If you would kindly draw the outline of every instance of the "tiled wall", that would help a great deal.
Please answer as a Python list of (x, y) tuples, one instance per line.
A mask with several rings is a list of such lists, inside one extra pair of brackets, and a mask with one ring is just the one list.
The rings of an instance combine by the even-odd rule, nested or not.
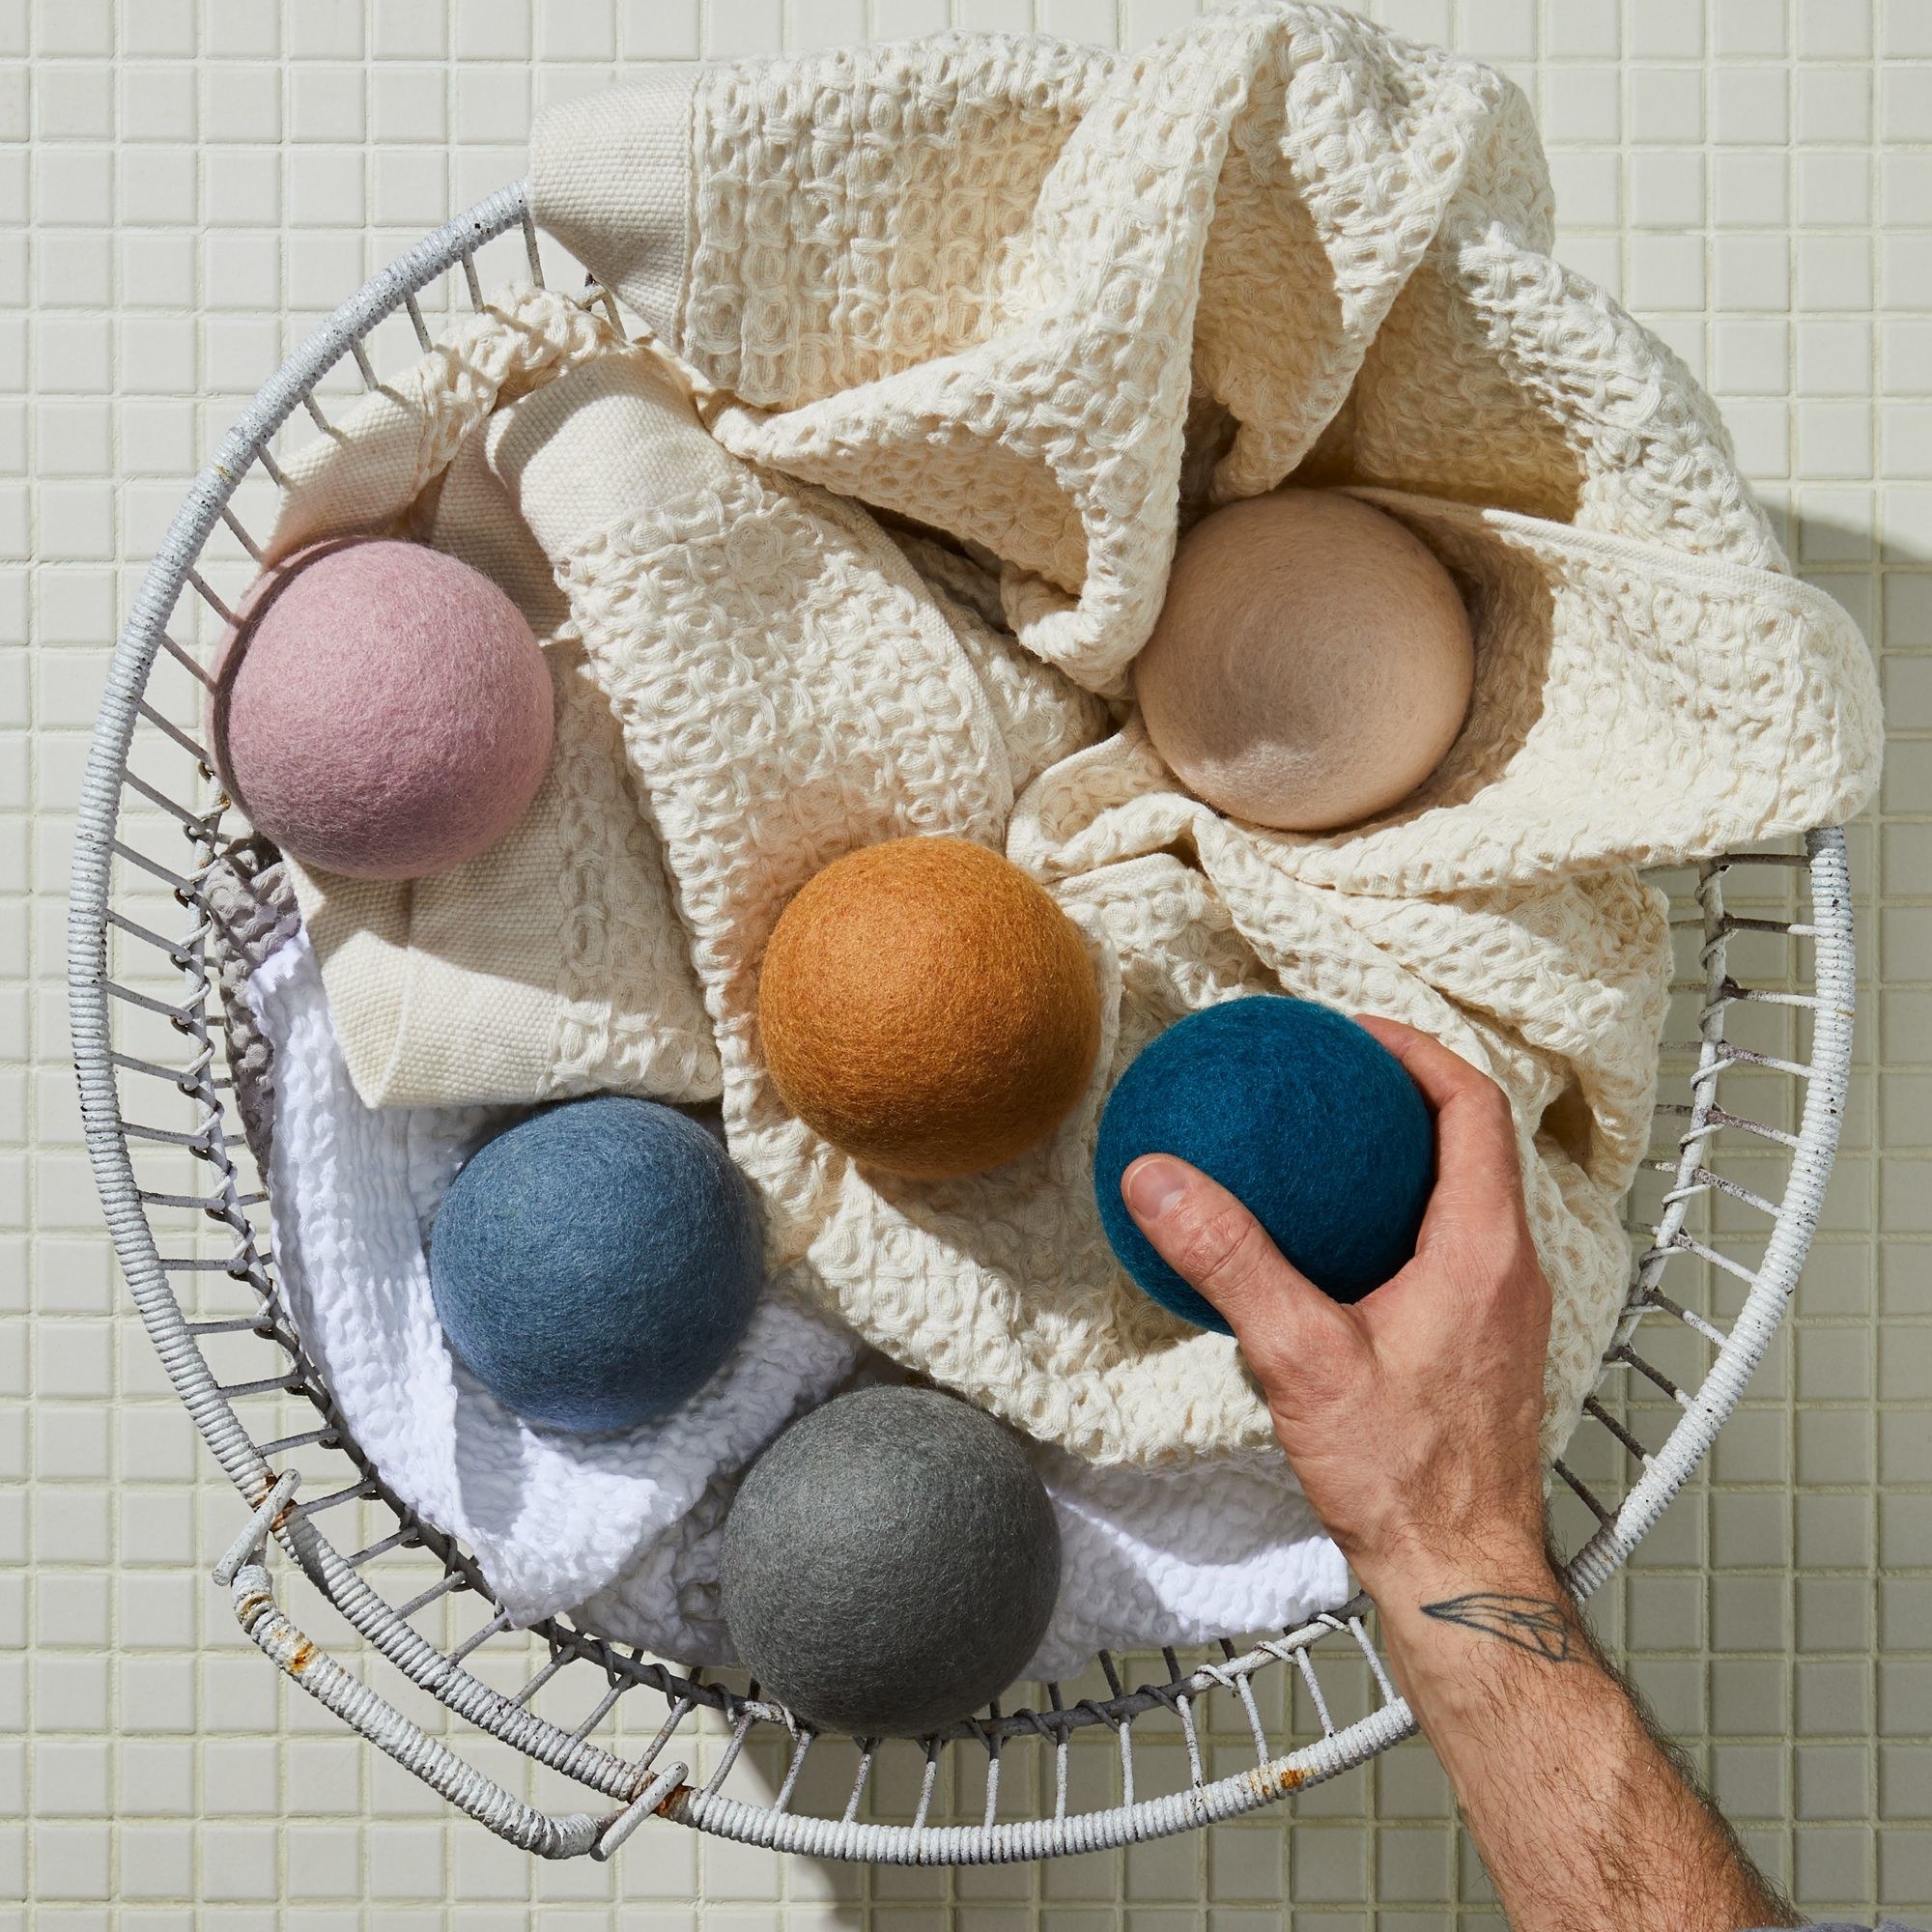
[[(644, 58), (757, 53), (959, 23), (1135, 43), (1191, 15), (1193, 0), (0, 0), (0, 1923), (346, 1927), (762, 1927), (815, 1919), (1017, 1932), (1036, 1918), (1059, 1932), (1264, 1932), (1289, 1912), (1298, 1932), (1498, 1924), (1421, 1747), (1315, 1791), (1287, 1815), (1115, 1857), (969, 1875), (836, 1872), (647, 1828), (616, 1866), (534, 1867), (442, 1810), (272, 1679), (205, 1578), (238, 1519), (122, 1302), (80, 1150), (63, 1021), (63, 899), (72, 805), (107, 642), (185, 478), (244, 396), (323, 310), (430, 224), (516, 174), (531, 108)], [(1764, 1861), (1811, 1907), (1932, 1918), (1932, 0), (1379, 0), (1378, 17), (1500, 62), (1539, 103), (1559, 191), (1565, 252), (1663, 333), (1723, 401), (1747, 467), (1789, 526), (1797, 562), (1849, 605), (1883, 656), (1894, 742), (1882, 809), (1854, 834), (1867, 983), (1847, 1145), (1798, 1313), (1699, 1484), (1599, 1608)]]

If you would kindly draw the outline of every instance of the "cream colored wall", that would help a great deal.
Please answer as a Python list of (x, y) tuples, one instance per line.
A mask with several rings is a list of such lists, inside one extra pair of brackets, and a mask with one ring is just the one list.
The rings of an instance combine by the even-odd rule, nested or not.
[[(530, 109), (642, 58), (753, 54), (959, 23), (1135, 44), (1192, 15), (1192, 0), (0, 0), (0, 1924), (344, 1928), (761, 1928), (861, 1918), (911, 1932), (953, 1912), (965, 1932), (1261, 1932), (1289, 1914), (1297, 1932), (1407, 1932), (1498, 1924), (1421, 1747), (1307, 1794), (1293, 1813), (1109, 1858), (979, 1874), (838, 1873), (647, 1829), (617, 1867), (534, 1867), (444, 1812), (331, 1727), (239, 1644), (205, 1570), (239, 1520), (123, 1304), (82, 1157), (63, 1025), (63, 902), (72, 802), (108, 641), (183, 483), (242, 398), (323, 310), (426, 227), (519, 172)], [(1932, 0), (1379, 0), (1378, 18), (1497, 60), (1539, 103), (1559, 192), (1565, 253), (1663, 333), (1723, 401), (1747, 467), (1790, 527), (1797, 562), (1849, 605), (1882, 653), (1894, 741), (1882, 809), (1855, 834), (1867, 975), (1860, 1065), (1831, 1211), (1792, 1322), (1722, 1441), (1709, 1481), (1683, 1498), (1601, 1609), (1667, 1723), (1684, 1735), (1759, 1855), (1811, 1907), (1932, 1918)]]

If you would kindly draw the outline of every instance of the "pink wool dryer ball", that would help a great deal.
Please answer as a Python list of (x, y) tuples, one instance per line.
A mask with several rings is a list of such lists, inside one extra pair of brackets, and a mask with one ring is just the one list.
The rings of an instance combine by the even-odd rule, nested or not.
[(460, 560), (411, 542), (350, 538), (311, 547), (267, 574), (252, 589), (216, 663), (211, 724), (215, 761), (224, 782), (257, 827), (306, 867), (366, 880), (409, 880), (440, 871), (485, 851), (515, 826), (543, 781), (552, 747), (554, 703), (549, 668), (526, 621), (501, 588)]

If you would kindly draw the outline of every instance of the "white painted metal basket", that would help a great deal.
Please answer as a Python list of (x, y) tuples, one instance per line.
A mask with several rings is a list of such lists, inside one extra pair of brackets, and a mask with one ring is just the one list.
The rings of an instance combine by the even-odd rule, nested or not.
[[(197, 739), (204, 676), (194, 639), (219, 633), (224, 571), (243, 582), (255, 552), (240, 505), (278, 482), (270, 440), (298, 408), (327, 430), (326, 398), (351, 370), (371, 386), (388, 344), (430, 346), (420, 296), (482, 304), (478, 252), (519, 233), (539, 280), (544, 258), (519, 185), (496, 193), (368, 281), (261, 390), (190, 489), (139, 591), (113, 661), (82, 791), (71, 917), (71, 1022), (87, 1143), (121, 1265), (172, 1383), (251, 1515), (217, 1573), (253, 1642), (329, 1710), (507, 1840), (542, 1857), (607, 1856), (651, 1813), (730, 1838), (824, 1857), (931, 1864), (1004, 1861), (1123, 1845), (1229, 1818), (1363, 1762), (1413, 1729), (1377, 1656), (1370, 1605), (1358, 1598), (1290, 1631), (1231, 1635), (1202, 1655), (1096, 1659), (1090, 1673), (914, 1747), (814, 1738), (739, 1677), (686, 1671), (610, 1643), (567, 1619), (511, 1632), (469, 1552), (400, 1507), (360, 1454), (272, 1294), (263, 1195), (236, 1132), (201, 884), (237, 836)], [(1557, 1527), (1574, 1591), (1585, 1598), (1621, 1565), (1705, 1455), (1761, 1358), (1794, 1291), (1833, 1160), (1853, 1047), (1853, 925), (1842, 833), (1824, 829), (1798, 851), (1728, 854), (1677, 877), (1683, 982), (1664, 1064), (1655, 1153), (1633, 1217), (1643, 1229), (1626, 1312), (1559, 1475)], [(317, 1611), (359, 1654), (360, 1676), (316, 1647), (280, 1608), (268, 1559), (275, 1545), (320, 1596)], [(523, 1755), (531, 1802), (465, 1760), (493, 1740)], [(589, 1795), (549, 1809), (539, 1767)]]

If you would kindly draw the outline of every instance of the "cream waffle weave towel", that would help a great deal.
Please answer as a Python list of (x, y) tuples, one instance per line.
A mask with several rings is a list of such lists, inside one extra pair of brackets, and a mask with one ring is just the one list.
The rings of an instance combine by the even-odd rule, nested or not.
[[(686, 943), (675, 1012), (630, 994), (639, 1051), (598, 1077), (692, 1098), (714, 1047), (733, 1151), (764, 1194), (775, 1262), (875, 1345), (1080, 1457), (1166, 1463), (1265, 1442), (1268, 1423), (1228, 1340), (1183, 1330), (1127, 1285), (1100, 1237), (1087, 1176), (1098, 1103), (1129, 1057), (1169, 1020), (1211, 1001), (1274, 988), (1413, 1021), (1494, 1074), (1515, 1105), (1536, 1238), (1556, 1292), (1547, 1443), (1566, 1437), (1616, 1314), (1630, 1264), (1615, 1207), (1644, 1144), (1670, 956), (1662, 904), (1633, 869), (1851, 815), (1875, 784), (1881, 731), (1869, 656), (1842, 611), (1790, 576), (1708, 401), (1665, 348), (1550, 258), (1548, 178), (1525, 103), (1500, 76), (1319, 8), (1248, 6), (1214, 14), (1131, 61), (1034, 40), (959, 37), (796, 61), (687, 71), (553, 109), (535, 130), (531, 192), (538, 217), (641, 315), (700, 403), (645, 352), (569, 348), (467, 414), (461, 460), (514, 502), (568, 603), (554, 624), (611, 702)], [(1090, 937), (1110, 1020), (1093, 1092), (1049, 1146), (993, 1175), (938, 1187), (872, 1179), (789, 1120), (762, 1072), (754, 1021), (757, 960), (778, 910), (815, 868), (853, 845), (931, 829), (996, 842), (1048, 884)], [(1381, 820), (1322, 838), (1262, 833), (1218, 817), (1179, 788), (1120, 699), (1159, 602), (1177, 527), (1210, 505), (1292, 481), (1364, 489), (1458, 572), (1478, 630), (1478, 687), (1463, 740), (1420, 794)], [(591, 327), (527, 297), (502, 322), (552, 339)], [(328, 981), (349, 1046), (392, 995), (346, 998)], [(690, 1039), (693, 984), (708, 1029), (670, 1080), (655, 1042)], [(391, 986), (423, 945), (412, 931), (364, 980)], [(929, 534), (891, 542), (859, 503)], [(500, 355), (483, 323), (460, 356)]]

